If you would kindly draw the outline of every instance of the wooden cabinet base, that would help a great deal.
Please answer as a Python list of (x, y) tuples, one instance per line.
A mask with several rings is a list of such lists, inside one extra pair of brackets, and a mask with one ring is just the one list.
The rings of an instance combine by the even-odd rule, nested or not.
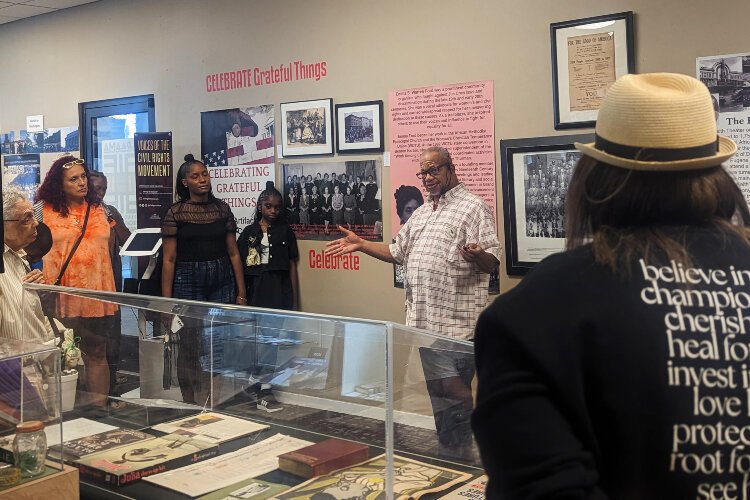
[(64, 466), (64, 470), (43, 477), (36, 480), (24, 483), (11, 488), (0, 491), (0, 499), (27, 500), (37, 500), (41, 498), (53, 498), (56, 500), (77, 500), (80, 498), (79, 479), (79, 474), (76, 468), (68, 466)]

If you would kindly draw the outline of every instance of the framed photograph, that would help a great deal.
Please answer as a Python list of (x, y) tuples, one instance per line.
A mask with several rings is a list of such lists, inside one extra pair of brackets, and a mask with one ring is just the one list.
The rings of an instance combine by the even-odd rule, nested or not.
[(371, 153), (384, 151), (383, 114), (383, 100), (340, 104), (336, 104), (336, 149), (338, 153)]
[(634, 72), (634, 54), (633, 11), (619, 13), (550, 24), (553, 90), (554, 126), (556, 130), (594, 127), (600, 105), (609, 86), (622, 75)]
[(383, 241), (382, 192), (382, 162), (378, 160), (360, 160), (362, 161), (288, 162), (281, 165), (284, 182), (283, 189), (279, 188), (283, 195), (286, 221), (294, 232), (298, 240), (310, 240), (333, 241), (343, 236), (336, 228), (340, 225), (356, 233), (365, 240), (374, 241)]
[(333, 102), (332, 98), (313, 100), (281, 103), (281, 107), (282, 153), (284, 157), (300, 156), (329, 155), (333, 154)]
[(574, 146), (575, 142), (589, 143), (594, 141), (594, 134), (575, 135), (505, 140), (500, 141), (501, 167), (504, 210), (504, 226), (506, 242), (506, 269), (509, 276), (522, 276), (546, 256), (562, 251), (565, 246), (565, 235), (564, 222), (567, 191), (573, 170), (581, 154)]

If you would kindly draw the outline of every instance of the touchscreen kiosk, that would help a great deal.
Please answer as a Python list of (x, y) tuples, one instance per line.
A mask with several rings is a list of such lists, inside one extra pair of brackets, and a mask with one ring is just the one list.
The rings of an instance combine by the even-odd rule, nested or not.
[(138, 229), (134, 231), (121, 248), (120, 253), (121, 256), (154, 256), (158, 251), (162, 243), (161, 228), (146, 228), (144, 229)]

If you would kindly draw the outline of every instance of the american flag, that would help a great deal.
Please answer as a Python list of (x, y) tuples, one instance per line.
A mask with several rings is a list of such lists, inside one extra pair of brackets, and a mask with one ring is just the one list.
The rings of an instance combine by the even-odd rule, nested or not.
[(214, 152), (203, 154), (203, 163), (208, 166), (211, 167), (228, 166), (226, 150), (222, 149), (222, 150)]

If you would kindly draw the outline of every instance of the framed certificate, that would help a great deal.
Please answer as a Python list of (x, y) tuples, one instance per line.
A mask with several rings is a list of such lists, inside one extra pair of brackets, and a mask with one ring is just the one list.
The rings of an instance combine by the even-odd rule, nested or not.
[(553, 90), (554, 129), (592, 128), (595, 124), (599, 108), (609, 86), (622, 75), (634, 72), (633, 11), (550, 24)]

